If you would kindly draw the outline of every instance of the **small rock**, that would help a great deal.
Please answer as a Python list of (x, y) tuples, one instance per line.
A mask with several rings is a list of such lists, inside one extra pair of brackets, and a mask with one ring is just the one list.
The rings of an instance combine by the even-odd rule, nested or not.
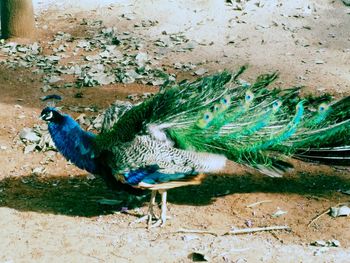
[(100, 57), (106, 59), (110, 57), (110, 53), (109, 52), (105, 50), (106, 51), (101, 52), (99, 55)]
[(57, 152), (50, 150), (45, 153), (45, 154), (48, 159), (53, 160), (53, 159), (56, 154), (56, 153)]
[(146, 99), (151, 97), (154, 95), (152, 93), (146, 92), (147, 93), (143, 93), (141, 98), (144, 99)]
[(182, 237), (182, 240), (186, 242), (197, 239), (200, 239), (199, 236), (195, 235), (186, 235)]
[(38, 142), (40, 141), (40, 137), (30, 128), (24, 128), (20, 133), (19, 135), (22, 140), (24, 140), (32, 142)]
[(151, 84), (154, 86), (159, 86), (164, 84), (165, 80), (166, 79), (160, 78), (155, 78), (155, 79), (151, 81)]
[(345, 190), (341, 191), (341, 193), (348, 195), (350, 195), (350, 190)]
[(89, 180), (93, 180), (97, 178), (94, 176), (94, 175), (89, 173), (86, 178)]
[(328, 240), (326, 241), (322, 240), (318, 240), (310, 244), (310, 245), (320, 247), (340, 247), (341, 245), (339, 241), (334, 239), (332, 240)]
[(127, 96), (127, 99), (129, 99), (133, 101), (140, 99), (139, 98), (138, 94), (131, 94)]
[(332, 240), (330, 240), (330, 241), (332, 245), (332, 246), (336, 247), (340, 247), (341, 245), (339, 241), (334, 239)]
[(50, 85), (45, 85), (40, 89), (45, 93), (52, 89)]
[(238, 4), (236, 4), (233, 8), (233, 10), (238, 11), (242, 11), (243, 9), (242, 5)]
[(326, 62), (322, 60), (317, 60), (316, 59), (315, 64), (324, 64)]
[(289, 212), (285, 211), (279, 209), (275, 212), (271, 215), (271, 216), (275, 218), (278, 217), (282, 216), (283, 215), (288, 213)]
[(100, 54), (96, 55), (91, 55), (85, 56), (85, 60), (90, 61), (95, 61), (100, 59)]
[(82, 48), (90, 47), (90, 43), (88, 41), (82, 40), (78, 42), (77, 47)]
[(48, 60), (52, 62), (58, 62), (61, 58), (58, 56), (51, 55), (53, 56), (48, 56), (47, 59)]
[(108, 75), (104, 73), (100, 73), (102, 74), (96, 74), (94, 77), (94, 79), (98, 84), (103, 85), (107, 85), (112, 83), (115, 82), (115, 76), (111, 75)]
[(39, 175), (44, 173), (46, 169), (43, 167), (37, 167), (33, 169), (32, 172), (34, 175)]
[(135, 70), (127, 70), (125, 74), (130, 78), (133, 79), (138, 79), (142, 77), (142, 76), (138, 74)]
[(128, 207), (121, 207), (120, 211), (121, 213), (125, 213), (129, 210)]
[(61, 81), (61, 78), (57, 76), (52, 76), (46, 81), (51, 84), (54, 83)]
[(323, 240), (318, 240), (312, 243), (311, 244), (311, 245), (321, 247), (326, 247), (327, 246), (327, 242)]
[(331, 215), (332, 217), (349, 216), (350, 214), (350, 209), (349, 207), (344, 205), (345, 206), (335, 207), (331, 207)]
[(25, 178), (21, 178), (21, 182), (24, 184), (27, 184), (31, 181), (29, 179)]
[(137, 54), (135, 58), (136, 60), (136, 64), (140, 67), (144, 66), (147, 61), (148, 61), (148, 57), (147, 53), (141, 52)]
[(29, 144), (31, 145), (27, 145), (24, 149), (24, 154), (26, 154), (30, 153), (34, 151), (37, 145), (38, 144)]
[(200, 68), (193, 73), (198, 76), (199, 76), (203, 75), (208, 72), (208, 70), (203, 68)]
[(245, 221), (245, 225), (250, 228), (254, 225), (253, 224), (252, 220), (249, 219)]

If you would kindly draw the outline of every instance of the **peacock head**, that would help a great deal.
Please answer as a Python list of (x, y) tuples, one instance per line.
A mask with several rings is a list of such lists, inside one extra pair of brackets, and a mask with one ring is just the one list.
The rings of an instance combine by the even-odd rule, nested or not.
[(62, 118), (63, 117), (62, 115), (56, 108), (52, 107), (47, 107), (43, 109), (40, 116), (41, 119), (48, 122), (59, 122)]

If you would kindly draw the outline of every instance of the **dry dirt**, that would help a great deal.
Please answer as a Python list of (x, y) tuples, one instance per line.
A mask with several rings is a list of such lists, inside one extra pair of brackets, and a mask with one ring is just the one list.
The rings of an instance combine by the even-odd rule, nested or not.
[[(200, 186), (186, 187), (169, 191), (168, 213), (172, 217), (164, 228), (147, 230), (143, 224), (128, 226), (137, 217), (119, 212), (124, 205), (137, 215), (147, 210), (147, 198), (134, 199), (123, 192), (113, 191), (100, 179), (89, 179), (87, 173), (68, 164), (59, 154), (55, 154), (53, 163), (43, 164), (47, 153), (23, 154), (23, 144), (18, 143), (18, 133), (24, 128), (40, 123), (38, 116), (44, 105), (38, 101), (42, 94), (41, 76), (35, 75), (28, 69), (10, 69), (0, 66), (0, 147), (0, 178), (0, 262), (191, 262), (189, 255), (193, 252), (203, 253), (210, 262), (350, 262), (350, 230), (349, 217), (331, 218), (327, 213), (310, 226), (307, 225), (313, 218), (338, 203), (350, 201), (348, 195), (342, 194), (339, 190), (350, 190), (350, 172), (348, 168), (331, 167), (295, 162), (296, 171), (281, 178), (269, 178), (247, 172), (237, 174), (232, 166), (225, 175), (208, 177)], [(266, 1), (265, 5), (258, 7), (253, 0), (246, 3), (246, 14), (226, 6), (220, 1), (197, 1), (193, 3), (169, 0), (140, 3), (132, 1), (121, 1), (113, 5), (92, 10), (85, 6), (79, 10), (73, 6), (64, 10), (53, 7), (38, 14), (38, 41), (46, 41), (59, 31), (69, 32), (84, 38), (85, 28), (78, 25), (82, 18), (101, 19), (106, 26), (114, 25), (122, 31), (136, 31), (152, 41), (165, 29), (169, 32), (184, 31), (190, 39), (199, 39), (209, 45), (200, 45), (191, 52), (182, 54), (169, 54), (162, 63), (170, 71), (174, 62), (201, 62), (211, 73), (223, 68), (234, 69), (247, 62), (250, 66), (244, 77), (249, 80), (261, 73), (279, 70), (282, 86), (304, 84), (306, 92), (318, 94), (328, 91), (337, 97), (350, 94), (350, 10), (339, 1)], [(125, 85), (120, 84), (79, 90), (84, 98), (73, 98), (78, 91), (73, 88), (59, 90), (65, 96), (62, 105), (92, 106), (103, 109), (116, 99), (125, 99), (128, 94), (155, 91), (153, 87), (135, 84)], [(234, 236), (223, 234), (233, 228), (247, 228), (247, 224), (256, 227), (283, 225), (291, 226), (291, 231), (258, 232), (254, 234)], [(146, 18), (160, 21), (155, 27), (142, 30), (132, 27), (135, 22)], [(341, 247), (321, 248), (309, 245), (315, 240), (334, 240), (340, 241)], [(117, 199), (122, 196), (125, 200), (121, 205), (111, 206), (97, 204), (99, 199)], [(178, 232), (180, 228), (204, 230), (218, 234), (191, 234)], [(46, 169), (45, 175), (32, 175), (33, 168), (43, 165)], [(279, 217), (270, 216), (279, 209), (289, 212)], [(269, 201), (250, 208), (246, 205), (265, 200)], [(134, 16), (131, 21), (121, 17), (122, 13)], [(77, 117), (76, 112), (65, 111)], [(73, 14), (69, 20), (65, 13)], [(180, 78), (188, 75), (179, 73)], [(324, 61), (320, 65), (314, 61)]]

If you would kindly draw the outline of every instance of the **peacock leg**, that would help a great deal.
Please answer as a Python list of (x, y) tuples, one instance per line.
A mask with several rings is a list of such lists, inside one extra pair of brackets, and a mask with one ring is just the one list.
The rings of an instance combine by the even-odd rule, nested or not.
[(148, 211), (146, 215), (139, 218), (131, 223), (131, 225), (138, 223), (139, 223), (143, 222), (147, 220), (149, 229), (151, 227), (152, 221), (153, 218), (157, 219), (157, 216), (154, 214), (154, 210), (153, 210), (155, 203), (156, 195), (157, 191), (153, 190), (151, 192), (151, 197), (148, 208)]
[(167, 191), (165, 190), (161, 190), (157, 191), (161, 194), (162, 199), (161, 210), (161, 218), (155, 223), (151, 226), (152, 228), (157, 227), (163, 227), (165, 225), (167, 218), (166, 214), (167, 210)]
[(161, 191), (160, 193), (162, 197), (161, 214), (161, 218), (162, 222), (161, 227), (165, 225), (167, 218), (167, 191)]
[(152, 189), (151, 197), (148, 210), (148, 228), (150, 228), (152, 224), (152, 220), (154, 216), (156, 219), (156, 215), (155, 217), (153, 209), (154, 208), (156, 195), (157, 191), (153, 190)]

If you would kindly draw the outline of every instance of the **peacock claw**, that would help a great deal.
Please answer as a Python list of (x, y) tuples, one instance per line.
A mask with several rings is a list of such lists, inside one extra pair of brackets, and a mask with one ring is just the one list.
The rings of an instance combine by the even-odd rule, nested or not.
[(154, 223), (150, 226), (147, 227), (149, 228), (164, 227), (166, 223), (167, 220), (171, 218), (171, 217), (166, 216), (166, 218), (161, 218), (159, 219)]
[[(164, 220), (160, 218), (153, 214), (154, 215), (151, 215), (147, 214), (131, 222), (129, 225), (132, 226), (136, 224), (142, 223), (146, 221), (147, 221), (147, 228), (149, 229), (153, 228), (162, 227), (165, 225), (166, 220)], [(168, 216), (167, 219), (169, 219)], [(152, 222), (155, 221), (154, 223)]]
[(130, 225), (132, 225), (140, 223), (147, 221), (149, 225), (149, 222), (152, 222), (153, 219), (158, 220), (158, 217), (154, 214), (149, 214), (149, 213), (131, 222)]
[(148, 229), (153, 228), (159, 227), (163, 227), (164, 225), (164, 223), (162, 219), (158, 219), (154, 224), (148, 226)]
[[(130, 223), (130, 225), (143, 222), (147, 220), (147, 228), (150, 229), (150, 228), (163, 227), (165, 224), (168, 218), (166, 214), (166, 210), (167, 210), (166, 206), (166, 202), (167, 192), (163, 190), (159, 191), (162, 196), (161, 214), (160, 218), (155, 215), (153, 210), (155, 203), (155, 198), (157, 191), (152, 191), (151, 195), (151, 199), (149, 205), (147, 214)], [(156, 222), (154, 224), (153, 221), (155, 218)]]

